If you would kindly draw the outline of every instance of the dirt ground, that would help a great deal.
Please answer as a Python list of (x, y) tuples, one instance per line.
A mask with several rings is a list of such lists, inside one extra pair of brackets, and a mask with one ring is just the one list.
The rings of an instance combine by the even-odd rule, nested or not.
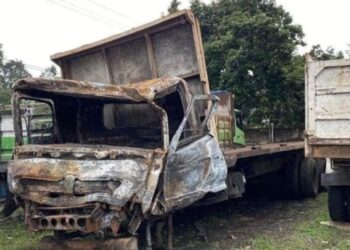
[(271, 197), (267, 194), (229, 201), (203, 208), (190, 209), (178, 214), (174, 217), (175, 225), (175, 249), (218, 249), (222, 250), (227, 249), (242, 249), (246, 250), (255, 249), (330, 249), (350, 249), (350, 231), (340, 229), (321, 224), (329, 221), (327, 206), (327, 194), (324, 192), (315, 199), (299, 200), (289, 200), (281, 198)]
[[(326, 203), (327, 194), (323, 193), (315, 199), (299, 200), (289, 200), (275, 197), (271, 198), (269, 194), (258, 193), (260, 194), (242, 199), (238, 199), (200, 208), (191, 208), (174, 214), (174, 249), (242, 249), (246, 250), (259, 249), (350, 249), (350, 231), (342, 230), (321, 224), (321, 222), (329, 220)], [(0, 249), (36, 249), (37, 243), (44, 234), (29, 232), (25, 230), (20, 217), (16, 217), (0, 222)]]

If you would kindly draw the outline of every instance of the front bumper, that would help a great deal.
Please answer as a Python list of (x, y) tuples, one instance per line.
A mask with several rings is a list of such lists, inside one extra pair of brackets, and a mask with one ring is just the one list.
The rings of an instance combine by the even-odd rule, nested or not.
[(145, 191), (145, 183), (149, 167), (144, 161), (127, 159), (111, 160), (69, 160), (39, 158), (35, 159), (25, 159), (12, 161), (9, 165), (8, 172), (8, 178), (10, 190), (25, 202), (25, 221), (29, 228), (35, 231), (45, 230), (68, 231), (79, 231), (87, 233), (109, 228), (113, 235), (117, 234), (120, 226), (126, 221), (126, 210), (132, 202), (140, 202), (142, 195)]
[(61, 207), (62, 206), (78, 206), (93, 202), (100, 202), (115, 206), (122, 207), (130, 200), (132, 196), (142, 191), (145, 182), (148, 169), (147, 165), (141, 162), (127, 159), (123, 160), (65, 160), (40, 158), (38, 159), (26, 159), (13, 161), (9, 163), (8, 174), (8, 179), (10, 191), (25, 200), (29, 200), (39, 204)]

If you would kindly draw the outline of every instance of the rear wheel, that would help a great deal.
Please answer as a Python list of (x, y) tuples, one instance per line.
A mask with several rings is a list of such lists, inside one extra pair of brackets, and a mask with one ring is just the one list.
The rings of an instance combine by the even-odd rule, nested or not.
[(349, 190), (347, 187), (341, 186), (330, 186), (328, 189), (328, 206), (330, 218), (334, 221), (341, 222), (346, 222), (350, 214), (349, 210), (349, 206), (347, 206), (347, 201), (350, 201), (349, 198), (350, 198), (347, 194)]
[(299, 179), (299, 166), (301, 159), (300, 155), (299, 157), (297, 154), (294, 158), (289, 161), (290, 163), (287, 167), (285, 171), (286, 191), (287, 196), (291, 198), (299, 198), (300, 194)]
[(321, 172), (319, 169), (318, 164), (316, 164), (316, 160), (315, 160), (311, 158), (304, 158), (301, 163), (299, 171), (300, 171), (300, 193), (302, 198), (315, 197), (316, 197), (319, 191), (319, 187), (320, 177)]

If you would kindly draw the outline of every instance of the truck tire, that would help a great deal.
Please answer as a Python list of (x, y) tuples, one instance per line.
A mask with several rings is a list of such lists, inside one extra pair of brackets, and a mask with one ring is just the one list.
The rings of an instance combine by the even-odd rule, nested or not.
[(8, 192), (5, 199), (4, 203), (4, 207), (1, 213), (3, 217), (7, 217), (9, 216), (19, 207), (16, 202), (13, 196), (10, 192)]
[(323, 192), (327, 190), (326, 189), (323, 185), (322, 187), (321, 180), (321, 175), (325, 173), (326, 171), (326, 160), (324, 159), (317, 159), (316, 162), (318, 169), (320, 173), (319, 174), (319, 192)]
[(312, 198), (316, 197), (319, 191), (320, 172), (319, 168), (318, 168), (315, 160), (311, 158), (304, 158), (301, 162), (299, 171), (300, 171), (299, 175), (300, 179), (300, 190), (301, 198)]
[(346, 193), (346, 187), (342, 186), (330, 186), (328, 189), (328, 205), (329, 215), (332, 220), (338, 222), (344, 222), (347, 220), (347, 216), (349, 208), (347, 208), (346, 203), (347, 198)]
[(299, 156), (295, 156), (290, 162), (285, 171), (286, 195), (290, 198), (299, 198), (300, 196), (299, 174), (299, 167), (301, 159)]

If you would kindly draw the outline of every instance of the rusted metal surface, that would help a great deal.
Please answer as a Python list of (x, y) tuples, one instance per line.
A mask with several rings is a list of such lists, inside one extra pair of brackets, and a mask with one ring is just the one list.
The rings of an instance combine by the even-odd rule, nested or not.
[[(192, 96), (200, 94), (210, 94), (210, 90), (207, 72), (199, 22), (192, 12), (187, 10), (183, 10), (130, 30), (75, 49), (53, 55), (51, 59), (60, 66), (64, 78), (81, 81), (102, 82), (113, 84), (126, 84), (132, 82), (139, 82), (161, 77), (176, 76), (186, 80), (189, 91)], [(208, 107), (207, 103), (198, 103), (197, 111), (202, 118), (205, 117)], [(216, 137), (215, 121), (212, 119), (209, 126), (212, 134)]]
[[(72, 50), (53, 55), (50, 58), (60, 66), (65, 79), (88, 81), (103, 82), (115, 84), (123, 84), (133, 82), (137, 82), (159, 77), (172, 76), (177, 76), (189, 81), (189, 87), (191, 95), (200, 94), (209, 94), (209, 84), (207, 75), (200, 30), (198, 21), (191, 11), (184, 10), (167, 16), (133, 29)], [(203, 117), (205, 110), (201, 110)]]
[(13, 87), (13, 89), (20, 93), (24, 93), (32, 91), (36, 91), (45, 92), (41, 94), (43, 95), (46, 93), (55, 93), (65, 95), (80, 97), (92, 97), (104, 99), (119, 99), (137, 102), (154, 100), (174, 91), (182, 92), (184, 96), (184, 102), (188, 101), (188, 93), (187, 84), (182, 79), (175, 77), (167, 77), (165, 78), (161, 78), (149, 80), (142, 82), (132, 83), (120, 85), (114, 85), (103, 83), (66, 80), (51, 80), (31, 78), (27, 78), (17, 81)]
[(183, 120), (179, 127), (170, 144), (168, 152), (168, 157), (164, 173), (164, 199), (169, 209), (176, 207), (178, 209), (185, 207), (200, 199), (209, 192), (218, 192), (224, 190), (226, 186), (227, 167), (221, 150), (216, 140), (210, 135), (206, 135), (206, 128), (208, 121), (216, 110), (219, 98), (211, 95), (210, 99), (213, 103), (210, 111), (206, 118), (202, 123), (198, 132), (195, 136), (198, 140), (192, 140), (187, 143), (185, 141), (179, 145), (180, 134), (182, 134), (190, 114), (195, 107), (195, 102), (199, 100), (208, 99), (208, 96), (195, 96), (192, 100), (187, 110)]
[[(30, 159), (16, 160), (15, 163), (10, 163), (10, 170), (7, 174), (12, 181), (9, 184), (10, 190), (14, 193), (26, 199), (34, 201), (40, 204), (46, 204), (52, 206), (63, 206), (68, 203), (72, 206), (76, 206), (92, 202), (101, 202), (116, 206), (124, 206), (131, 197), (141, 191), (146, 179), (147, 172), (152, 163), (149, 159), (148, 165), (143, 159), (132, 160), (136, 158), (130, 157), (130, 159), (120, 160), (80, 160), (76, 161), (72, 160), (48, 159)], [(93, 182), (89, 185), (105, 185), (105, 188), (98, 189), (92, 194), (93, 189), (89, 190), (88, 183)], [(50, 193), (57, 193), (62, 194), (58, 197), (50, 198)], [(22, 180), (33, 180), (27, 184)], [(55, 182), (51, 189), (50, 185), (51, 182)], [(39, 191), (34, 191), (33, 185)], [(84, 196), (71, 196), (74, 194)], [(46, 187), (49, 192), (44, 192)], [(76, 180), (79, 180), (78, 184)]]
[(230, 92), (222, 91), (212, 92), (221, 99), (219, 100), (218, 108), (214, 115), (217, 133), (218, 139), (221, 147), (224, 148), (233, 146), (233, 140), (235, 131), (234, 120), (234, 114), (233, 116), (234, 108), (234, 95)]
[[(16, 139), (14, 158), (9, 167), (9, 182), (11, 190), (25, 206), (25, 222), (31, 230), (77, 231), (83, 234), (98, 234), (106, 238), (136, 235), (142, 222), (147, 221), (148, 237), (151, 231), (151, 222), (175, 210), (197, 203), (207, 204), (232, 197), (239, 197), (244, 191), (245, 173), (240, 171), (228, 173), (228, 166), (234, 166), (238, 159), (290, 151), (303, 147), (298, 143), (265, 145), (258, 148), (249, 147), (233, 149), (222, 152), (217, 141), (215, 125), (212, 118), (219, 101), (217, 97), (210, 94), (199, 25), (192, 12), (183, 11), (130, 31), (71, 51), (58, 54), (51, 58), (61, 66), (64, 77), (70, 80), (22, 79), (14, 85), (13, 101)], [(22, 118), (20, 110), (21, 101), (26, 99), (45, 104), (51, 108), (52, 126), (47, 132), (51, 140), (30, 141), (31, 145), (24, 145)], [(223, 97), (221, 104), (230, 120), (231, 107)], [(75, 243), (86, 249), (85, 244), (92, 244), (94, 250), (104, 248), (100, 243)], [(74, 246), (72, 241), (57, 244), (61, 248)], [(129, 243), (110, 242), (126, 250)], [(219, 198), (213, 199), (212, 193), (218, 193)], [(132, 246), (137, 243), (132, 239)]]
[(344, 145), (333, 145), (327, 144), (329, 145), (315, 145), (309, 146), (309, 150), (312, 146), (312, 151), (309, 151), (309, 154), (312, 154), (313, 157), (318, 158), (337, 158), (341, 159), (343, 158), (347, 159), (350, 154), (350, 146), (346, 144)]
[[(156, 215), (161, 216), (168, 212), (191, 204), (202, 198), (207, 192), (217, 192), (227, 188), (225, 183), (227, 167), (219, 146), (213, 136), (209, 135), (208, 124), (217, 105), (218, 98), (214, 96), (198, 95), (191, 98), (186, 81), (176, 77), (156, 79), (134, 84), (114, 85), (66, 80), (22, 79), (14, 85), (14, 114), (17, 145), (14, 152), (14, 160), (10, 163), (8, 180), (11, 191), (25, 202), (25, 223), (33, 230), (76, 231), (87, 233), (97, 232), (104, 229), (109, 236), (117, 236), (121, 233), (135, 234), (144, 218)], [(18, 110), (22, 99), (47, 103), (51, 107), (53, 143), (23, 145), (21, 114)], [(213, 103), (204, 120), (196, 111), (196, 101), (204, 101)], [(109, 117), (104, 105), (109, 109), (114, 108), (120, 116), (116, 123)], [(119, 136), (131, 136), (126, 140), (121, 140)], [(91, 121), (95, 128), (89, 133)], [(136, 144), (129, 146), (132, 140), (136, 140)], [(153, 134), (154, 130), (159, 131), (160, 135)], [(156, 141), (147, 145), (147, 140)], [(159, 180), (162, 175), (165, 179)], [(135, 138), (134, 133), (139, 133)]]
[(306, 94), (306, 130), (305, 151), (307, 156), (312, 157), (349, 158), (350, 158), (350, 127), (349, 122), (350, 114), (349, 110), (350, 106), (349, 96), (350, 92), (350, 60), (329, 60), (331, 61), (308, 62), (306, 70), (305, 84)]

